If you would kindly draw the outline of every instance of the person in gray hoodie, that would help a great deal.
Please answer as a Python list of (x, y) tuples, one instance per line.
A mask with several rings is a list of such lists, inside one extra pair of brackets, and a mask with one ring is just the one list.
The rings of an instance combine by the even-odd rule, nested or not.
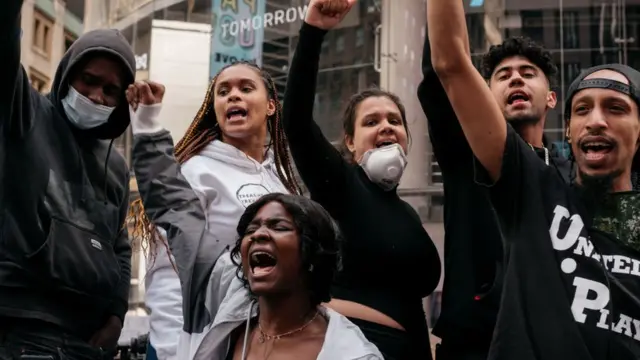
[[(301, 196), (272, 193), (262, 197), (248, 207), (241, 217), (236, 230), (238, 238), (232, 250), (218, 238), (216, 231), (208, 226), (205, 206), (180, 170), (180, 166), (173, 154), (173, 143), (167, 130), (154, 130), (149, 132), (139, 132), (134, 136), (133, 163), (140, 194), (146, 214), (151, 222), (165, 231), (178, 270), (183, 292), (183, 313), (185, 325), (178, 347), (178, 358), (182, 360), (218, 360), (255, 358), (254, 354), (285, 354), (297, 359), (340, 360), (372, 360), (383, 359), (381, 354), (347, 318), (320, 304), (330, 300), (330, 287), (338, 267), (338, 230), (328, 213), (318, 204)], [(152, 83), (148, 86), (142, 86), (148, 105), (160, 101), (165, 88)], [(154, 120), (138, 110), (133, 117), (134, 124)], [(159, 129), (154, 126), (145, 126), (149, 129)]]
[(134, 81), (135, 63), (133, 52), (125, 37), (115, 30), (96, 30), (84, 34), (69, 49), (60, 62), (49, 95), (40, 94), (32, 87), (21, 63), (20, 16), (23, 0), (4, 0), (0, 14), (0, 46), (3, 50), (0, 59), (0, 239), (0, 359), (15, 359), (37, 355), (44, 359), (99, 359), (116, 347), (128, 306), (131, 253), (125, 222), (128, 205), (130, 175), (125, 160), (113, 147), (114, 140), (124, 133), (131, 121), (124, 91)]

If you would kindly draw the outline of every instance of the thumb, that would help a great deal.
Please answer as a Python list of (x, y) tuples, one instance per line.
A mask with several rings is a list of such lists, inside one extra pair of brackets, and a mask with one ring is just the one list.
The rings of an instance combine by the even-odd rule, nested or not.
[(149, 84), (142, 82), (139, 86), (140, 98), (140, 102), (143, 104), (148, 105), (152, 105), (155, 103), (155, 99), (150, 87)]

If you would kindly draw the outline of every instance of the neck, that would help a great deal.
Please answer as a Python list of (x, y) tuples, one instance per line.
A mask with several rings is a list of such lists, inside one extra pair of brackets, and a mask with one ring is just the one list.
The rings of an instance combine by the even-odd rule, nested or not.
[(516, 132), (528, 143), (535, 147), (540, 148), (544, 147), (543, 141), (544, 125), (544, 121), (540, 121), (535, 124), (525, 124), (515, 127)]
[(255, 160), (260, 163), (264, 161), (266, 153), (264, 143), (265, 145), (264, 137), (255, 136), (251, 136), (246, 138), (234, 138), (223, 134), (222, 141), (228, 144), (233, 146), (244, 153), (249, 157)]
[[(629, 191), (633, 190), (633, 186), (631, 180), (631, 170), (625, 170), (622, 174), (616, 176), (612, 179), (609, 187), (608, 192), (612, 193)], [(581, 172), (579, 170), (577, 173), (576, 180), (579, 185), (584, 185), (584, 183)]]
[(309, 303), (308, 294), (300, 294), (283, 297), (277, 297), (269, 298), (262, 296), (258, 299), (259, 305), (259, 320), (262, 330), (269, 335), (273, 336), (283, 334), (297, 329), (305, 325), (311, 318), (314, 314), (314, 309)]

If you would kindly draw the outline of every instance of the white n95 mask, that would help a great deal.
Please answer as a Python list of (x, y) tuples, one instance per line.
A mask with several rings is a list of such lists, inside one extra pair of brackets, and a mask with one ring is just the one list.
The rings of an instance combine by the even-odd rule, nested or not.
[(407, 164), (406, 156), (401, 146), (397, 144), (388, 145), (383, 147), (371, 149), (364, 154), (359, 164), (372, 182), (374, 182), (386, 191), (394, 189), (399, 183)]
[(64, 99), (62, 99), (62, 104), (68, 119), (75, 126), (80, 129), (85, 130), (95, 128), (106, 123), (111, 115), (115, 108), (96, 104), (86, 97), (70, 86), (68, 93)]

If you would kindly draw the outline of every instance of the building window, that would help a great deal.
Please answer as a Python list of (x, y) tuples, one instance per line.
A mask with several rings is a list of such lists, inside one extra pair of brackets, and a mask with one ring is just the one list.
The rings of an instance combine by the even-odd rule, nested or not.
[(65, 34), (64, 49), (64, 53), (66, 53), (74, 42), (76, 41), (75, 37), (70, 34), (66, 33)]
[(31, 68), (29, 72), (29, 77), (31, 85), (34, 89), (41, 93), (44, 93), (48, 91), (48, 83), (49, 81), (47, 77), (43, 74), (32, 68)]
[(339, 53), (344, 51), (344, 35), (339, 35), (336, 39), (336, 51), (339, 52)]
[[(579, 29), (578, 20), (579, 16), (578, 12), (572, 11), (565, 11), (561, 20), (560, 16), (559, 10), (556, 14), (556, 47), (559, 48), (562, 40), (562, 47), (569, 49), (575, 49), (579, 48)], [(561, 40), (560, 31), (562, 27), (562, 38)]]
[(33, 47), (42, 54), (46, 56), (50, 56), (51, 49), (52, 37), (53, 21), (52, 21), (41, 13), (37, 11), (34, 12), (33, 43)]
[(364, 29), (360, 27), (356, 31), (356, 39), (355, 43), (356, 47), (359, 47), (363, 45), (364, 43)]
[(534, 41), (539, 44), (544, 44), (544, 33), (543, 12), (535, 10), (535, 11), (521, 11), (522, 25), (522, 34), (530, 38)]

